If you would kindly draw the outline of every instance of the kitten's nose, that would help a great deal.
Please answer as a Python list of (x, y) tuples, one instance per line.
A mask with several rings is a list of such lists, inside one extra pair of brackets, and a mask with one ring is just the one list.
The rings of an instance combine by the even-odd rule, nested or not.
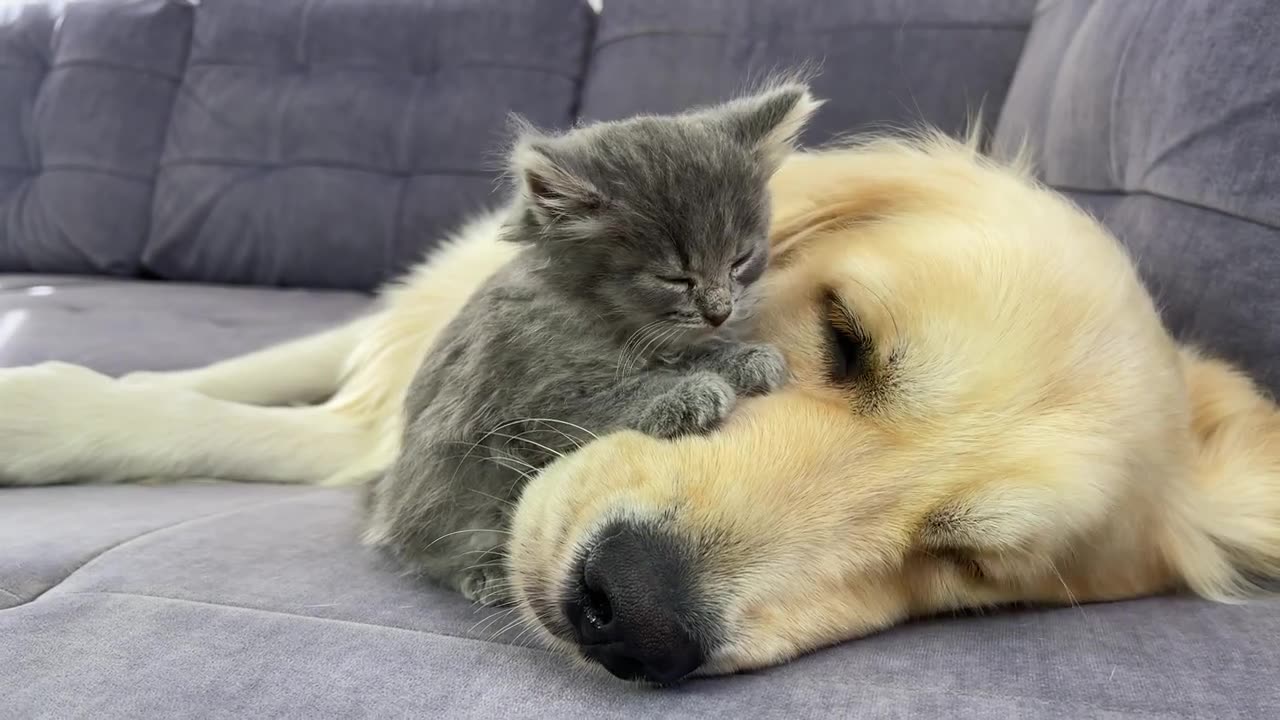
[(716, 284), (705, 289), (697, 299), (697, 306), (704, 320), (712, 327), (719, 327), (729, 318), (733, 310), (733, 298), (728, 288)]
[(733, 310), (728, 306), (722, 307), (707, 308), (703, 309), (702, 314), (706, 322), (713, 327), (719, 327), (727, 320)]

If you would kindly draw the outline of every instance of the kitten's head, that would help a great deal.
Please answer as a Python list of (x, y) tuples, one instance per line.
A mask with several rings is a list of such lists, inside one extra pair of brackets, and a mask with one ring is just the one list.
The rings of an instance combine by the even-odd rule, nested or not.
[(746, 98), (679, 115), (639, 117), (590, 125), (553, 137), (522, 126), (511, 160), (519, 195), (505, 238), (532, 244), (546, 255), (546, 273), (559, 288), (591, 303), (606, 320), (630, 331), (654, 322), (684, 337), (699, 337), (741, 314), (744, 296), (766, 267), (769, 214), (768, 180), (788, 153), (807, 119), (819, 105), (801, 83), (787, 83)]

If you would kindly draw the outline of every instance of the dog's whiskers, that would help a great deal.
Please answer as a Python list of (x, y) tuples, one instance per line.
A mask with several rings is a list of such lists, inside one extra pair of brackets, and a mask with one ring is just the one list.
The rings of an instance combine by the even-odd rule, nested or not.
[(516, 626), (523, 622), (527, 622), (527, 618), (522, 616), (511, 622), (492, 634), (487, 640), (491, 642)]
[(490, 625), (495, 623), (498, 619), (507, 617), (518, 608), (513, 607), (507, 609), (495, 612), (479, 620), (468, 629), (465, 634), (470, 635), (474, 633), (480, 633)]

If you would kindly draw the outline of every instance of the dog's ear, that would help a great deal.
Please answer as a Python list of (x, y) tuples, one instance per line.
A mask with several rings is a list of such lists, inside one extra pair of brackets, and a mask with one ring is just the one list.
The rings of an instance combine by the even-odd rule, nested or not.
[(597, 210), (603, 205), (603, 196), (589, 181), (573, 172), (569, 163), (568, 151), (561, 139), (542, 134), (526, 123), (516, 120), (518, 134), (511, 156), (511, 171), (516, 180), (517, 189), (537, 224), (548, 225), (565, 218), (580, 218)]
[(778, 85), (757, 94), (727, 103), (716, 112), (720, 119), (736, 139), (761, 153), (765, 160), (776, 167), (794, 148), (800, 134), (808, 120), (823, 103), (814, 98), (805, 84), (792, 82)]

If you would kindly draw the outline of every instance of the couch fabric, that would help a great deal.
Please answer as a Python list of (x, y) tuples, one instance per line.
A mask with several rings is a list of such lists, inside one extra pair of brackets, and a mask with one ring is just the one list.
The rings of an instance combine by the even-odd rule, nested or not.
[(528, 633), (501, 611), (477, 611), (457, 595), (418, 585), (357, 544), (357, 503), (349, 491), (229, 484), (192, 484), (160, 487), (81, 487), (5, 490), (0, 535), (0, 607), (0, 698), (0, 716), (26, 718), (254, 717), (609, 718), (981, 717), (986, 718), (1265, 718), (1280, 714), (1275, 638), (1280, 632), (1280, 602), (1228, 607), (1184, 597), (923, 621), (811, 655), (786, 666), (740, 676), (693, 681), (671, 691), (633, 687), (528, 645)]
[[(513, 108), (548, 126), (711, 102), (798, 58), (824, 62), (816, 91), (829, 99), (806, 138), (811, 143), (867, 126), (928, 121), (956, 131), (980, 100), (999, 155), (1027, 138), (1044, 177), (1111, 226), (1133, 250), (1173, 329), (1250, 368), (1274, 390), (1280, 389), (1277, 176), (1280, 6), (1267, 0), (1178, 0), (864, 0), (699, 0), (606, 0), (598, 18), (576, 0), (200, 0), (23, 0), (0, 4), (0, 319), (0, 366), (62, 358), (112, 373), (193, 366), (334, 324), (368, 309), (370, 286), (429, 248), (451, 222), (488, 200), (502, 115)], [(626, 685), (530, 646), (520, 625), (405, 577), (356, 542), (357, 501), (349, 491), (194, 481), (166, 486), (78, 486), (0, 490), (0, 717), (724, 717), (1251, 718), (1280, 716), (1277, 600), (1232, 607), (1184, 597), (920, 621), (765, 671), (659, 691)]]
[(52, 4), (25, 3), (0, 5), (0, 17), (10, 16), (0, 31), (0, 271), (137, 275), (150, 223), (153, 189), (167, 131), (169, 111), (177, 96), (188, 43), (190, 10), (176, 3), (154, 0), (127, 4), (74, 3), (57, 15)]
[(233, 286), (130, 280), (106, 277), (26, 274), (0, 274), (0, 367), (25, 365), (53, 360), (76, 363), (113, 376), (137, 370), (180, 370), (243, 354), (279, 342), (317, 332), (371, 310), (372, 296), (346, 291)]
[(931, 123), (952, 132), (963, 132), (972, 118), (981, 115), (990, 127), (1000, 109), (1030, 25), (1034, 0), (879, 0), (800, 2), (792, 0), (610, 0), (597, 29), (583, 90), (580, 112), (588, 119), (616, 119), (643, 112), (675, 112), (690, 106), (721, 101), (780, 70), (809, 67), (818, 71), (811, 82), (815, 94), (827, 102), (805, 130), (804, 141), (816, 145), (853, 132)]
[(1157, 0), (1062, 0), (1043, 4), (999, 122), (995, 147), (1006, 156), (1026, 139), (1044, 179), (1100, 218), (1130, 249), (1172, 332), (1240, 364), (1274, 392), (1280, 392), (1280, 161), (1280, 54), (1274, 48), (1280, 33), (1280, 5), (1273, 0), (1180, 0), (1174, 3)]
[(496, 0), (205, 0), (125, 0), (73, 3), (55, 24), (47, 5), (18, 4), (18, 20), (0, 27), (0, 97), (6, 98), (0, 132), (0, 271), (152, 275), (173, 280), (369, 290), (415, 261), (453, 225), (492, 203), (508, 112), (517, 111), (536, 124), (557, 128), (570, 124), (591, 26), (590, 10), (578, 0), (503, 3)]

